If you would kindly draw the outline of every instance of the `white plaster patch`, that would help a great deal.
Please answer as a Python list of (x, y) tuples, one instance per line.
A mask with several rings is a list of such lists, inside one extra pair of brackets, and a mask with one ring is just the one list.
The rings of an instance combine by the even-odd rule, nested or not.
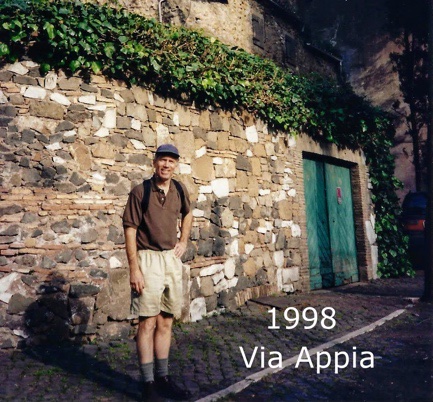
[(199, 194), (198, 197), (197, 202), (203, 202), (207, 200), (207, 197), (203, 194)]
[(109, 136), (110, 133), (108, 128), (104, 127), (101, 127), (100, 129), (96, 131), (94, 135), (98, 137), (105, 137)]
[(138, 150), (145, 150), (146, 148), (146, 147), (143, 143), (143, 142), (133, 139), (130, 139), (130, 141), (135, 149)]
[(284, 251), (282, 250), (278, 250), (280, 251), (275, 251), (273, 255), (273, 259), (275, 264), (278, 268), (282, 268), (284, 264)]
[[(224, 272), (221, 271), (216, 274), (212, 276), (212, 280), (214, 285), (217, 285), (220, 281), (224, 279)], [(214, 292), (217, 293), (219, 292)]]
[(294, 285), (291, 283), (287, 284), (284, 284), (282, 287), (282, 291), (288, 293), (293, 293), (294, 291)]
[(6, 69), (11, 72), (21, 75), (25, 75), (26, 74), (30, 71), (20, 63), (18, 62), (8, 66)]
[(76, 130), (70, 130), (63, 133), (64, 137), (71, 137), (77, 134)]
[(278, 202), (286, 199), (287, 197), (286, 192), (281, 190), (282, 191), (278, 191), (274, 199), (274, 202)]
[(288, 192), (288, 195), (291, 197), (295, 197), (296, 195), (296, 190), (292, 188), (292, 190), (291, 188)]
[(34, 99), (41, 99), (41, 100), (45, 99), (47, 92), (44, 88), (34, 86), (30, 86), (24, 91), (23, 95), (24, 97)]
[(223, 291), (228, 289), (228, 283), (226, 279), (222, 279), (214, 288), (215, 293), (219, 293)]
[(247, 157), (251, 157), (254, 156), (253, 152), (252, 151), (248, 149), (246, 153)]
[(46, 149), (53, 151), (62, 149), (62, 148), (59, 142), (55, 142), (57, 143), (50, 144), (45, 146)]
[(271, 191), (270, 189), (260, 189), (259, 191), (259, 195), (261, 196), (268, 195), (272, 192)]
[(299, 273), (299, 267), (292, 267), (290, 268), (285, 268), (283, 269), (282, 274), (283, 284), (299, 281), (300, 276)]
[(292, 236), (293, 237), (300, 237), (301, 235), (301, 230), (300, 226), (296, 224), (292, 224), (291, 228)]
[(44, 81), (44, 87), (47, 89), (52, 90), (56, 88), (57, 84), (57, 74), (52, 71), (51, 71), (45, 76)]
[(56, 156), (55, 155), (52, 159), (54, 163), (59, 164), (65, 164), (66, 162), (63, 158)]
[(238, 229), (233, 228), (229, 228), (231, 229), (228, 229), (229, 234), (230, 232), (231, 237), (235, 237), (238, 236), (239, 232)]
[(370, 222), (369, 220), (365, 222), (366, 232), (368, 240), (371, 246), (372, 245), (376, 242), (376, 240), (377, 236), (372, 225), (371, 220)]
[(27, 61), (23, 61), (22, 64), (26, 67), (30, 69), (31, 68), (35, 68), (39, 66), (39, 64), (35, 62), (30, 60), (25, 60)]
[(62, 94), (58, 93), (52, 93), (50, 96), (50, 100), (51, 100), (64, 106), (69, 106), (71, 103), (67, 97)]
[(152, 92), (148, 92), (148, 100), (150, 105), (154, 105), (154, 97)]
[(4, 95), (3, 91), (0, 90), (0, 104), (3, 104), (8, 102), (8, 100), (6, 96)]
[(227, 178), (220, 178), (213, 180), (211, 183), (212, 190), (215, 195), (219, 198), (228, 196), (229, 194), (229, 182)]
[(95, 105), (87, 106), (87, 109), (90, 110), (101, 111), (105, 112), (107, 109), (107, 105), (105, 104), (97, 104)]
[(159, 145), (169, 142), (167, 141), (169, 138), (169, 131), (168, 127), (162, 124), (158, 124), (157, 129), (156, 127), (157, 137), (157, 144)]
[(118, 93), (114, 93), (114, 99), (120, 102), (124, 102), (124, 100)]
[(296, 146), (296, 141), (295, 137), (291, 136), (288, 139), (287, 144), (289, 148), (292, 148)]
[(196, 209), (193, 210), (193, 216), (196, 217), (203, 217), (205, 213), (203, 212), (205, 211), (196, 208)]
[(200, 186), (199, 191), (200, 194), (208, 194), (212, 193), (212, 187), (210, 186)]
[(192, 172), (192, 170), (191, 165), (183, 163), (181, 163), (180, 162), (179, 167), (180, 174), (190, 175)]
[(256, 143), (258, 142), (258, 133), (255, 125), (247, 127), (246, 127), (245, 131), (246, 135), (246, 137), (249, 142)]
[(13, 331), (14, 335), (18, 336), (22, 338), (26, 339), (30, 336), (23, 330), (15, 329)]
[(201, 320), (206, 314), (206, 304), (205, 299), (204, 297), (200, 297), (191, 301), (190, 306), (190, 316), (191, 322), (195, 322)]
[(173, 113), (173, 119), (172, 117), (173, 123), (177, 126), (181, 125), (180, 124), (179, 114), (176, 112)]
[(374, 214), (370, 214), (370, 219), (373, 229), (375, 226), (375, 216)]
[(258, 227), (257, 230), (258, 233), (266, 234), (266, 231), (267, 233), (266, 227)]
[(223, 271), (224, 267), (224, 265), (222, 264), (215, 264), (208, 267), (202, 268), (200, 272), (200, 276), (210, 276), (222, 271)]
[(195, 156), (197, 159), (203, 156), (207, 153), (207, 149), (206, 146), (202, 146), (200, 149), (196, 150), (195, 155)]
[(238, 277), (234, 277), (230, 279), (227, 282), (228, 288), (231, 288), (236, 286), (238, 282), (239, 278)]
[(78, 102), (91, 105), (95, 105), (96, 103), (96, 96), (94, 95), (84, 95), (86, 96), (81, 96), (78, 98)]
[(223, 159), (219, 157), (214, 157), (213, 160), (213, 164), (216, 165), (222, 165), (223, 163)]
[(99, 173), (94, 173), (92, 176), (93, 179), (97, 181), (101, 181), (101, 182), (105, 181), (105, 176)]
[(9, 303), (10, 299), (14, 293), (12, 289), (15, 283), (19, 281), (20, 276), (18, 273), (14, 272), (0, 279), (0, 301), (4, 302), (5, 303)]
[(108, 128), (115, 128), (116, 126), (116, 109), (112, 108), (106, 110), (102, 123), (103, 127)]
[(227, 279), (231, 279), (234, 277), (236, 268), (236, 264), (234, 259), (232, 258), (230, 258), (226, 260), (224, 264), (224, 274)]
[(123, 266), (122, 262), (117, 258), (114, 256), (112, 256), (109, 260), (109, 265), (111, 269), (120, 268)]
[(133, 118), (131, 120), (131, 128), (137, 131), (141, 130), (141, 121), (137, 119)]
[(234, 239), (226, 248), (226, 251), (229, 256), (235, 256), (239, 255), (239, 246), (238, 239)]
[(245, 243), (244, 249), (245, 247), (245, 252), (246, 254), (250, 254), (253, 249), (254, 249), (254, 245), (249, 243), (247, 243), (246, 245)]

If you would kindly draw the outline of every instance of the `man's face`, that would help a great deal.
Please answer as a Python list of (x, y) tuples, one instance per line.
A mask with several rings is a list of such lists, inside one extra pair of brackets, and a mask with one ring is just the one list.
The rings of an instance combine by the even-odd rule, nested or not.
[(153, 162), (155, 173), (160, 179), (160, 180), (165, 181), (171, 179), (173, 175), (178, 163), (177, 159), (171, 156), (167, 155), (163, 155), (157, 157)]

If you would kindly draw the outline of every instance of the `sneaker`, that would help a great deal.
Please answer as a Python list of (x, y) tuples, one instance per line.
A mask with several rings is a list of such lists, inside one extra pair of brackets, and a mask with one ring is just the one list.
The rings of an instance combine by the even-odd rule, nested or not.
[(162, 377), (158, 377), (155, 379), (156, 389), (160, 395), (166, 398), (177, 400), (188, 400), (192, 395), (190, 391), (179, 388), (172, 380), (169, 376), (164, 376)]
[(142, 399), (140, 399), (144, 402), (156, 402), (161, 401), (161, 399), (158, 394), (156, 388), (155, 382), (151, 381), (147, 381), (149, 382), (144, 382), (142, 389)]

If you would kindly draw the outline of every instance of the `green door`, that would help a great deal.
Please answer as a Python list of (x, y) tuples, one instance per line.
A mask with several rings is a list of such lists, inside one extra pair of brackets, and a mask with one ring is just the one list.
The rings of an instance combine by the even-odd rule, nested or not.
[(307, 238), (310, 267), (310, 284), (312, 289), (335, 286), (359, 280), (356, 254), (356, 250), (350, 170), (347, 168), (309, 159), (304, 159), (304, 179), (307, 225)]

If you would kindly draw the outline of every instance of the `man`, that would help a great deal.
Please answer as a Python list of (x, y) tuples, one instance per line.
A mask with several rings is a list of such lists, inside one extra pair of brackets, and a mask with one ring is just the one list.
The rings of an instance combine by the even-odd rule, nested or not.
[[(129, 196), (123, 217), (126, 250), (130, 271), (130, 282), (132, 294), (131, 313), (139, 317), (139, 322), (136, 343), (141, 374), (144, 382), (143, 395), (144, 400), (152, 401), (158, 400), (158, 396), (181, 400), (190, 398), (190, 393), (177, 387), (168, 374), (168, 359), (170, 347), (173, 318), (180, 316), (182, 296), (182, 264), (180, 259), (186, 250), (193, 220), (188, 193), (184, 186), (172, 179), (179, 160), (179, 153), (176, 147), (170, 144), (165, 144), (158, 147), (153, 161), (154, 173), (152, 178), (133, 188)], [(181, 217), (180, 238), (177, 237), (179, 215)]]

